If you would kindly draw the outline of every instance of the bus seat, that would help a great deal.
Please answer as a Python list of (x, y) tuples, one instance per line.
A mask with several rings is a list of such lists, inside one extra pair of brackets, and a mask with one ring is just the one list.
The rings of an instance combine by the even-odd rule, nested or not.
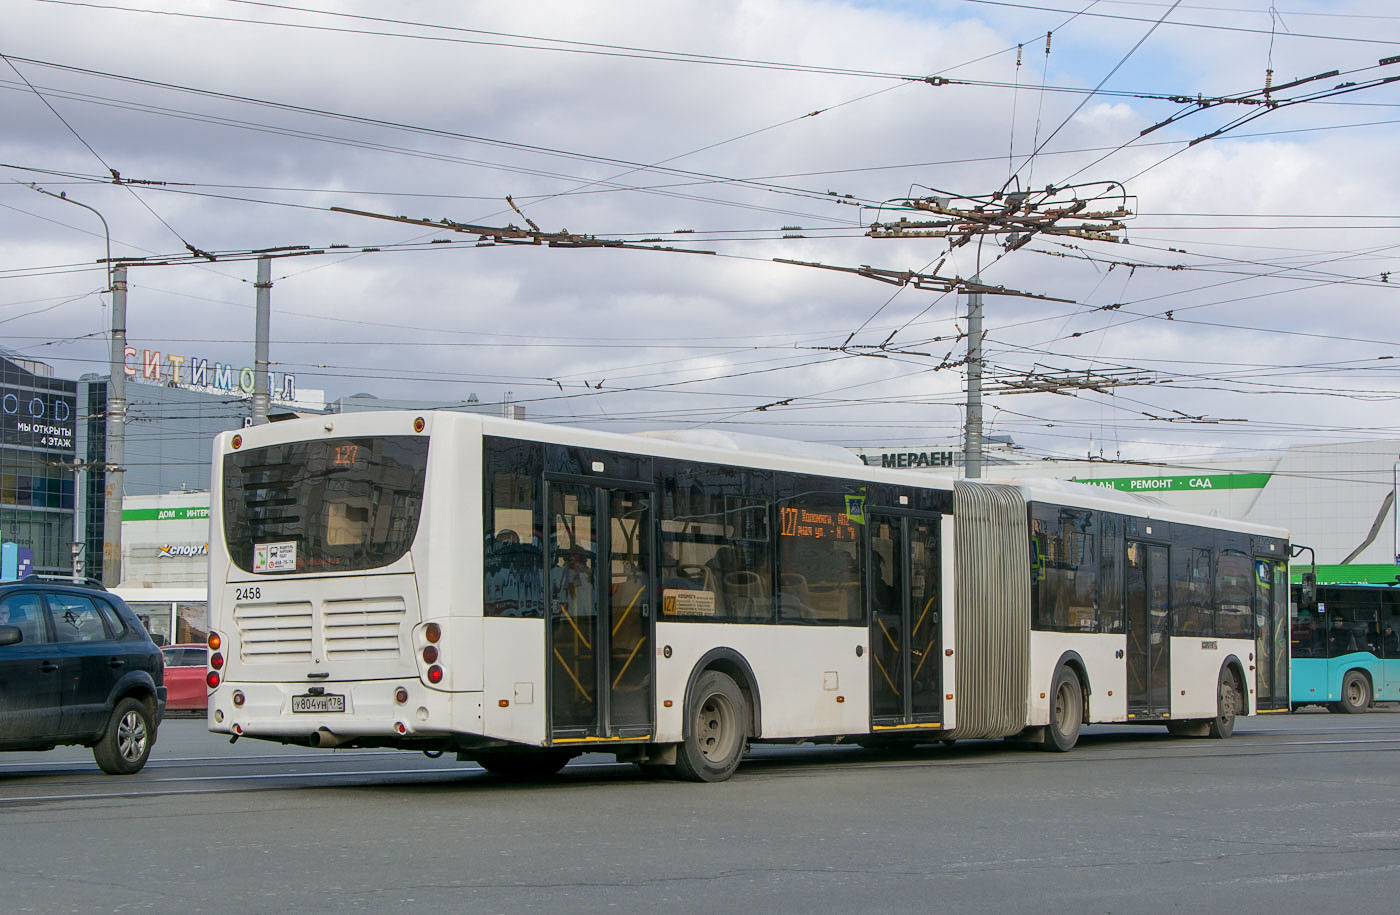
[(746, 571), (725, 572), (723, 581), (731, 612), (737, 617), (758, 618), (766, 619), (770, 615), (767, 590), (762, 578), (756, 572)]

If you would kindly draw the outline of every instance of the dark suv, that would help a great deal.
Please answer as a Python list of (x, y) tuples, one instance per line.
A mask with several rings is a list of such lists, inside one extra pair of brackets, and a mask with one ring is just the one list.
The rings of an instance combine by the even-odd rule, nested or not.
[(108, 774), (130, 774), (142, 769), (155, 742), (166, 704), (162, 655), (131, 609), (119, 598), (95, 583), (84, 584), (32, 575), (18, 581), (0, 582), (0, 750), (45, 750), (61, 744), (91, 746), (97, 764)]

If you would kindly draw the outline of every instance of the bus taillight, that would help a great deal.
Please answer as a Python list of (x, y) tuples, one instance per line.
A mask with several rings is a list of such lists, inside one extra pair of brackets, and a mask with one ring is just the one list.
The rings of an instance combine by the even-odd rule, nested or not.
[(221, 670), (224, 665), (224, 656), (220, 653), (216, 652), (209, 657), (209, 665), (216, 671)]
[(439, 654), (438, 648), (431, 644), (424, 647), (422, 654), (424, 662), (432, 664), (438, 660)]
[(444, 673), (441, 666), (435, 664), (427, 670), (427, 678), (430, 683), (437, 684), (442, 681)]
[(221, 675), (216, 671), (212, 670), (207, 673), (206, 681), (208, 688), (213, 689), (217, 688), (221, 681)]
[(207, 641), (208, 646), (211, 651), (216, 651), (221, 647), (222, 641), (220, 635), (214, 631), (210, 631)]
[(439, 624), (435, 623), (429, 623), (425, 628), (424, 633), (425, 639), (430, 643), (437, 643), (441, 637), (441, 628)]

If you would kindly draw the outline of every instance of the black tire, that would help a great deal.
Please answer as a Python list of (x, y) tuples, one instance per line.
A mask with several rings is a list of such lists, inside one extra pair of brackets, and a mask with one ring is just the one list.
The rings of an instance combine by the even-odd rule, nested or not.
[(1338, 710), (1344, 713), (1352, 714), (1365, 712), (1371, 704), (1372, 692), (1370, 680), (1364, 673), (1356, 670), (1346, 672), (1342, 683), (1340, 700), (1337, 704)]
[(484, 769), (494, 775), (506, 778), (521, 779), (539, 779), (551, 777), (559, 772), (576, 754), (567, 751), (541, 750), (498, 750), (477, 752), (474, 760)]
[(1228, 669), (1223, 669), (1219, 677), (1217, 691), (1217, 715), (1208, 722), (1208, 736), (1217, 739), (1225, 739), (1232, 736), (1242, 697), (1235, 675)]
[(1053, 681), (1050, 697), (1050, 720), (1044, 730), (1041, 748), (1054, 752), (1067, 752), (1077, 744), (1084, 716), (1082, 687), (1076, 674), (1067, 667), (1062, 666), (1057, 671)]
[(106, 774), (121, 775), (134, 774), (143, 768), (155, 743), (157, 730), (152, 714), (144, 703), (134, 698), (124, 698), (117, 703), (103, 735), (92, 747), (95, 761)]
[(732, 776), (744, 752), (748, 736), (748, 710), (744, 696), (730, 677), (718, 671), (706, 671), (699, 678), (687, 699), (685, 726), (685, 738), (678, 749), (676, 771), (680, 778), (694, 781), (711, 782), (725, 781)]

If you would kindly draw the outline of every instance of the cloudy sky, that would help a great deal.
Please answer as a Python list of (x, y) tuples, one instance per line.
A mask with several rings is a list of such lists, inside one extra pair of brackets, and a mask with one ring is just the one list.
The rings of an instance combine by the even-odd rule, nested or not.
[[(1262, 454), (1296, 443), (1395, 437), (1399, 390), (1393, 310), (1400, 285), (1400, 184), (1394, 180), (1400, 81), (1400, 12), (1391, 3), (1240, 0), (992, 0), (418, 3), (125, 0), (6, 0), (0, 91), (0, 346), (71, 376), (106, 371), (110, 313), (101, 222), (90, 212), (31, 187), (98, 209), (129, 272), (128, 339), (135, 348), (251, 365), (257, 250), (305, 249), (272, 262), (272, 359), (304, 389), (436, 401), (522, 402), (530, 419), (612, 429), (712, 427), (849, 445), (926, 445), (960, 440), (966, 380), (967, 295), (944, 291), (968, 279), (1048, 298), (985, 295), (986, 432), (1010, 437), (1030, 455), (1140, 459)], [(1015, 247), (1005, 234), (872, 238), (874, 226), (946, 218), (908, 205), (939, 198), (999, 229), (1011, 195), (1022, 191), (1044, 231)], [(492, 243), (443, 222), (584, 236), (661, 250)], [(1052, 214), (1070, 206), (1089, 213), (1128, 209), (1117, 242), (1063, 235), (1087, 220)], [(899, 286), (860, 273), (890, 278), (908, 271), (927, 279)], [(438, 222), (437, 226), (388, 221), (344, 210)]]

